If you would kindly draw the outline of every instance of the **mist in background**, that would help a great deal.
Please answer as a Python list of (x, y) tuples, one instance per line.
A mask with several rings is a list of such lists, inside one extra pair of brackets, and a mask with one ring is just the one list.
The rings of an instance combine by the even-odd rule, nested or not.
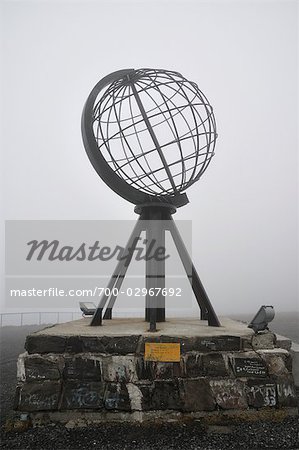
[(104, 76), (118, 69), (148, 67), (176, 70), (197, 83), (214, 108), (219, 136), (216, 146), (216, 154), (202, 179), (188, 190), (189, 204), (178, 211), (174, 218), (192, 220), (193, 232), (192, 248), (194, 262), (217, 313), (228, 314), (234, 312), (255, 313), (261, 304), (273, 304), (277, 311), (298, 311), (298, 166), (297, 162), (298, 84), (298, 5), (296, 1), (219, 1), (152, 1), (113, 1), (5, 1), (1, 2), (2, 30), (2, 163), (4, 196), (1, 229), (4, 248), (4, 220), (65, 219), (135, 219), (132, 205), (113, 193), (97, 175), (86, 156), (81, 137), (80, 122), (83, 105), (91, 89)]

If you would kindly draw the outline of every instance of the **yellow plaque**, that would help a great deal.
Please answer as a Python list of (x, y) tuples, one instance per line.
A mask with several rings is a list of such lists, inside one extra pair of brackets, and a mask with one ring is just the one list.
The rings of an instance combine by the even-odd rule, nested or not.
[(151, 361), (170, 362), (180, 362), (180, 343), (155, 343), (145, 342), (145, 360)]

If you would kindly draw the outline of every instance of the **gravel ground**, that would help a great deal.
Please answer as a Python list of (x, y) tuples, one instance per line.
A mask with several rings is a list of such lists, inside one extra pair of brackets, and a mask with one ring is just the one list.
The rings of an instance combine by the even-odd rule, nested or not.
[(199, 421), (176, 424), (174, 423), (150, 425), (138, 425), (116, 424), (70, 429), (60, 425), (35, 428), (29, 428), (26, 432), (5, 431), (4, 425), (7, 420), (16, 416), (12, 409), (12, 405), (16, 381), (16, 361), (18, 354), (23, 351), (25, 336), (38, 327), (6, 327), (0, 330), (1, 346), (1, 360), (0, 365), (1, 373), (1, 429), (0, 448), (6, 449), (55, 450), (73, 449), (123, 450), (127, 449), (150, 450), (182, 449), (186, 450), (201, 449), (211, 450), (234, 449), (299, 449), (299, 427), (298, 418), (291, 417), (279, 423), (263, 422), (216, 426), (203, 426)]
[(147, 425), (105, 425), (96, 427), (69, 429), (60, 425), (36, 428), (30, 429), (23, 433), (10, 432), (2, 434), (2, 441), (1, 448), (8, 449), (36, 449), (40, 450), (67, 449), (108, 449), (119, 450), (130, 449), (147, 450), (186, 449), (190, 450), (197, 449), (256, 449), (298, 449), (298, 419), (290, 418), (281, 423), (265, 423), (245, 424), (228, 427), (204, 427), (198, 422), (186, 424), (168, 424), (151, 426)]

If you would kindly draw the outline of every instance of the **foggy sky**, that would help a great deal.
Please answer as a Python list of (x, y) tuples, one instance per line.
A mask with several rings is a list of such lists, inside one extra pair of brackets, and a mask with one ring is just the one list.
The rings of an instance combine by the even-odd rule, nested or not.
[(193, 220), (193, 258), (204, 285), (217, 312), (255, 312), (261, 304), (273, 304), (278, 311), (298, 310), (297, 166), (297, 105), (298, 17), (296, 1), (197, 1), (128, 1), (24, 1), (2, 1), (2, 99), (3, 219), (135, 219), (133, 205), (120, 198), (103, 183), (90, 164), (83, 147), (80, 129), (80, 121), (83, 105), (91, 89), (102, 77), (118, 69), (148, 67), (176, 70), (197, 83), (214, 107), (219, 136), (216, 146), (216, 155), (202, 178), (188, 190), (189, 204), (179, 210), (174, 218)]

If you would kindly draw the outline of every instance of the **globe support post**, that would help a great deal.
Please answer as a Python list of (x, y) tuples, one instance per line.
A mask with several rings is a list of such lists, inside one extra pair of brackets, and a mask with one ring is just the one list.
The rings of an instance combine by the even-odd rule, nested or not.
[[(165, 322), (165, 298), (162, 294), (162, 291), (165, 286), (165, 259), (158, 260), (153, 258), (146, 258), (146, 293), (145, 320), (150, 322), (150, 331), (155, 331), (156, 326), (156, 322)], [(147, 255), (151, 251), (153, 254), (160, 248), (165, 248), (165, 230), (163, 226), (164, 214), (164, 208), (157, 206), (145, 206), (143, 209), (144, 216), (148, 222), (146, 227)], [(159, 294), (154, 296), (150, 296), (150, 292), (157, 292), (156, 288), (159, 288)]]
[[(208, 321), (209, 326), (220, 327), (220, 323), (207, 294), (203, 286), (189, 254), (172, 217), (172, 215), (176, 210), (174, 206), (167, 204), (147, 204), (136, 206), (135, 210), (140, 216), (124, 250), (123, 257), (118, 263), (105, 291), (112, 292), (114, 287), (119, 291), (134, 253), (142, 231), (146, 231), (147, 247), (146, 251), (149, 252), (149, 245), (153, 254), (157, 248), (161, 247), (165, 248), (165, 235), (166, 231), (170, 231), (172, 237), (197, 301), (201, 314), (201, 319)], [(151, 258), (146, 260), (146, 285), (147, 293), (145, 307), (145, 320), (150, 323), (149, 331), (153, 332), (157, 330), (156, 323), (165, 321), (165, 298), (162, 294), (162, 290), (165, 285), (165, 259), (158, 260)], [(108, 302), (104, 315), (104, 319), (112, 319), (112, 312), (116, 299), (116, 295), (107, 296), (104, 293), (93, 317), (91, 322), (91, 326), (102, 325), (103, 310)], [(155, 288), (160, 288), (159, 295), (149, 296), (149, 290), (156, 292)], [(192, 270), (190, 275), (190, 267)]]

